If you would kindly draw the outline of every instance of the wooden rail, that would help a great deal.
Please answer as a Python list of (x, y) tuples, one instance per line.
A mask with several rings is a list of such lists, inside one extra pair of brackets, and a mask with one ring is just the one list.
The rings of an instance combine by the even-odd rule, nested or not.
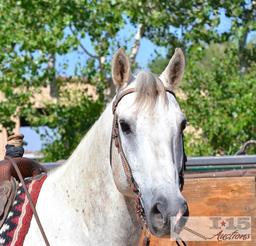
[[(228, 242), (209, 242), (205, 241), (201, 242), (186, 242), (186, 245), (191, 246), (197, 245), (204, 246), (221, 245), (225, 246), (229, 245), (234, 246), (238, 245), (247, 246), (256, 245), (256, 221), (254, 217), (256, 216), (256, 207), (255, 176), (250, 177), (235, 177), (223, 178), (225, 177), (217, 178), (194, 178), (185, 180), (184, 192), (183, 193), (188, 202), (190, 214), (190, 216), (252, 216), (252, 241), (248, 242), (234, 242), (236, 241)], [(164, 246), (177, 245), (169, 239), (160, 239), (153, 236), (151, 246)]]
[[(256, 155), (249, 155), (241, 156), (243, 155), (239, 156), (216, 156), (192, 157), (188, 157), (187, 161), (186, 166), (188, 170), (189, 171), (194, 168), (205, 168), (205, 170), (210, 167), (214, 167), (216, 168), (226, 166), (230, 166), (245, 169), (242, 167), (245, 167), (256, 168)], [(66, 161), (60, 161), (62, 162), (58, 162), (44, 163), (44, 165), (48, 168), (54, 168), (64, 163)]]

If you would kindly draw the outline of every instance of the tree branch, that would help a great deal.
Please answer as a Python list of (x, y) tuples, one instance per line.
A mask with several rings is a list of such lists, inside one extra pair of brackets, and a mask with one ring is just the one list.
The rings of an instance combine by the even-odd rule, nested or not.
[(99, 56), (101, 57), (98, 57), (99, 66), (101, 74), (102, 72), (103, 74), (103, 65), (105, 62), (105, 57), (103, 56)]
[(78, 38), (75, 32), (70, 25), (70, 29), (72, 33), (76, 38), (79, 43), (79, 45), (86, 54), (92, 58), (97, 59), (101, 58), (100, 57), (96, 55), (94, 55), (88, 51)]
[(130, 56), (130, 61), (132, 65), (135, 61), (137, 54), (139, 50), (141, 39), (144, 33), (144, 26), (143, 24), (139, 24), (136, 35), (135, 34), (135, 39)]
[(246, 49), (247, 39), (249, 32), (249, 28), (247, 27), (245, 27), (243, 31), (243, 34), (239, 41), (239, 45), (238, 49), (239, 53), (239, 69), (241, 74), (244, 74), (246, 70), (247, 65), (246, 62)]

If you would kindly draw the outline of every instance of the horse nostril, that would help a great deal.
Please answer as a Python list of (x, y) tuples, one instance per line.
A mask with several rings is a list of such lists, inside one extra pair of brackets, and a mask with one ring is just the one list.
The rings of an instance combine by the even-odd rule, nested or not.
[(168, 217), (165, 210), (164, 205), (159, 202), (158, 202), (152, 207), (151, 212), (151, 221), (153, 229), (156, 233), (161, 231), (166, 228), (166, 226), (168, 223)]
[(188, 207), (187, 202), (184, 201), (183, 205), (181, 207), (178, 212), (176, 216), (177, 221), (179, 221), (182, 217), (186, 217), (189, 216), (189, 211)]
[(152, 209), (153, 219), (154, 219), (156, 223), (160, 223), (161, 220), (165, 220), (164, 219), (163, 215), (161, 211), (161, 206), (158, 202)]
[(184, 210), (183, 215), (184, 216), (188, 217), (189, 215), (189, 209), (187, 203), (188, 202), (185, 202), (183, 208), (183, 212)]
[[(178, 235), (179, 234), (181, 230), (182, 230), (186, 223), (189, 215), (189, 211), (188, 206), (186, 202), (184, 202), (183, 206), (180, 208), (177, 214), (172, 223), (172, 224), (174, 227), (174, 233), (175, 231)], [(174, 225), (173, 223), (174, 221)]]
[(156, 209), (156, 213), (160, 214), (160, 215), (163, 220), (163, 212), (160, 210), (162, 209), (160, 204), (158, 203), (157, 202)]

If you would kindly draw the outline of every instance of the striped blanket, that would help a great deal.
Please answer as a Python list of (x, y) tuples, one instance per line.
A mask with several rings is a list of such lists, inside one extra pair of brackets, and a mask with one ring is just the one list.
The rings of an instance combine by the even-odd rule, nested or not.
[[(29, 229), (31, 220), (33, 215), (32, 210), (29, 203), (26, 194), (20, 182), (18, 187), (16, 195), (11, 209), (8, 215), (4, 224), (0, 229), (0, 245), (5, 246), (22, 246), (26, 235)], [(25, 179), (25, 183), (28, 190), (30, 194), (34, 204), (36, 204), (41, 188), (47, 176), (44, 173), (43, 175), (39, 175), (32, 178)]]

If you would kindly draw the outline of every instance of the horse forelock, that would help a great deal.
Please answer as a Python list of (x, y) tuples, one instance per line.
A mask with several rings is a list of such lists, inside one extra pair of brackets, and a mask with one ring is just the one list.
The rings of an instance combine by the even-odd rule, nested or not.
[(156, 104), (156, 103), (160, 97), (161, 97), (166, 104), (167, 100), (167, 99), (164, 86), (160, 79), (155, 75), (149, 72), (146, 72), (142, 71), (137, 75), (136, 80), (136, 84), (135, 89), (136, 93), (135, 104), (137, 109), (146, 108), (150, 110), (152, 110)]

